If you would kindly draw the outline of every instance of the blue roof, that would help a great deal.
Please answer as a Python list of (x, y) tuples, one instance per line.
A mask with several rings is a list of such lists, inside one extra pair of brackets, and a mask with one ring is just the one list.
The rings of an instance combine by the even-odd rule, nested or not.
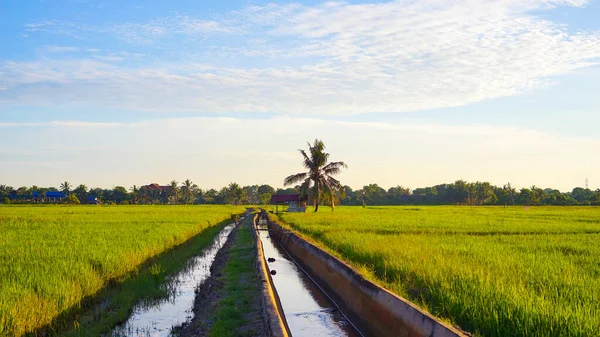
[(67, 197), (62, 192), (58, 192), (51, 191), (47, 192), (46, 193), (46, 197), (53, 198), (62, 198)]

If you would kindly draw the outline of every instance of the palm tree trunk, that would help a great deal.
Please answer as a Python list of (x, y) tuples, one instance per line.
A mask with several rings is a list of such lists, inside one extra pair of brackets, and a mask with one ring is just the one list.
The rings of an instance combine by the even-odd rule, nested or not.
[(316, 203), (314, 212), (317, 212), (318, 210), (319, 205), (320, 201), (320, 189), (319, 182), (317, 181), (315, 182), (316, 186)]

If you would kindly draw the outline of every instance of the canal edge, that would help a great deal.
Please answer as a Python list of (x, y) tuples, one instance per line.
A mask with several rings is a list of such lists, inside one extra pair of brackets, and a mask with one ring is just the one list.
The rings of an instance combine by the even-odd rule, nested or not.
[(342, 260), (334, 256), (290, 230), (282, 227), (268, 216), (268, 224), (269, 231), (294, 261), (301, 266), (318, 285), (324, 287), (325, 292), (334, 302), (342, 305), (343, 312), (348, 315), (352, 322), (358, 323), (360, 330), (368, 336), (376, 336), (437, 337), (466, 337), (471, 336), (441, 321), (436, 317), (418, 307), (408, 300), (397, 295), (367, 279), (359, 272)]
[(261, 298), (263, 306), (263, 319), (270, 337), (290, 337), (291, 335), (282, 307), (279, 297), (275, 288), (270, 274), (268, 270), (261, 241), (257, 233), (258, 229), (257, 224), (258, 214), (255, 214), (253, 220), (253, 231), (252, 231), (256, 246), (256, 268), (261, 281), (261, 290), (262, 294)]

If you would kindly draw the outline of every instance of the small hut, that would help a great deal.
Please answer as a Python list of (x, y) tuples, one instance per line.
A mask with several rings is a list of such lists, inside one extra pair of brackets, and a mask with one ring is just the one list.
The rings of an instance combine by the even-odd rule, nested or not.
[(284, 195), (272, 195), (270, 200), (270, 204), (276, 204), (276, 213), (280, 213), (278, 209), (279, 205), (288, 205), (287, 212), (306, 212), (306, 204), (307, 198), (303, 198), (297, 194), (288, 194)]

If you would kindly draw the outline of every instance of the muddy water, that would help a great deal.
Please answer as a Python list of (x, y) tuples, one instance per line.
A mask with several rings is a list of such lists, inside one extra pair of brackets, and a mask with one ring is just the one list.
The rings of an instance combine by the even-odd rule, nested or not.
[(195, 297), (195, 289), (210, 276), (210, 268), (218, 251), (222, 248), (235, 225), (229, 224), (216, 237), (214, 243), (199, 255), (191, 259), (188, 265), (182, 271), (171, 278), (166, 286), (170, 294), (169, 298), (152, 303), (141, 303), (135, 307), (133, 313), (125, 323), (116, 327), (108, 336), (128, 336), (150, 336), (155, 337), (170, 336), (172, 328), (190, 320), (193, 315), (192, 309)]
[(267, 230), (259, 230), (259, 236), (262, 242), (265, 258), (275, 258), (275, 262), (266, 262), (270, 270), (275, 270), (276, 274), (272, 276), (273, 282), (279, 296), (290, 331), (293, 337), (335, 336), (347, 336), (356, 337), (361, 336), (346, 319), (339, 310), (310, 279), (298, 267), (279, 246), (272, 241)]

